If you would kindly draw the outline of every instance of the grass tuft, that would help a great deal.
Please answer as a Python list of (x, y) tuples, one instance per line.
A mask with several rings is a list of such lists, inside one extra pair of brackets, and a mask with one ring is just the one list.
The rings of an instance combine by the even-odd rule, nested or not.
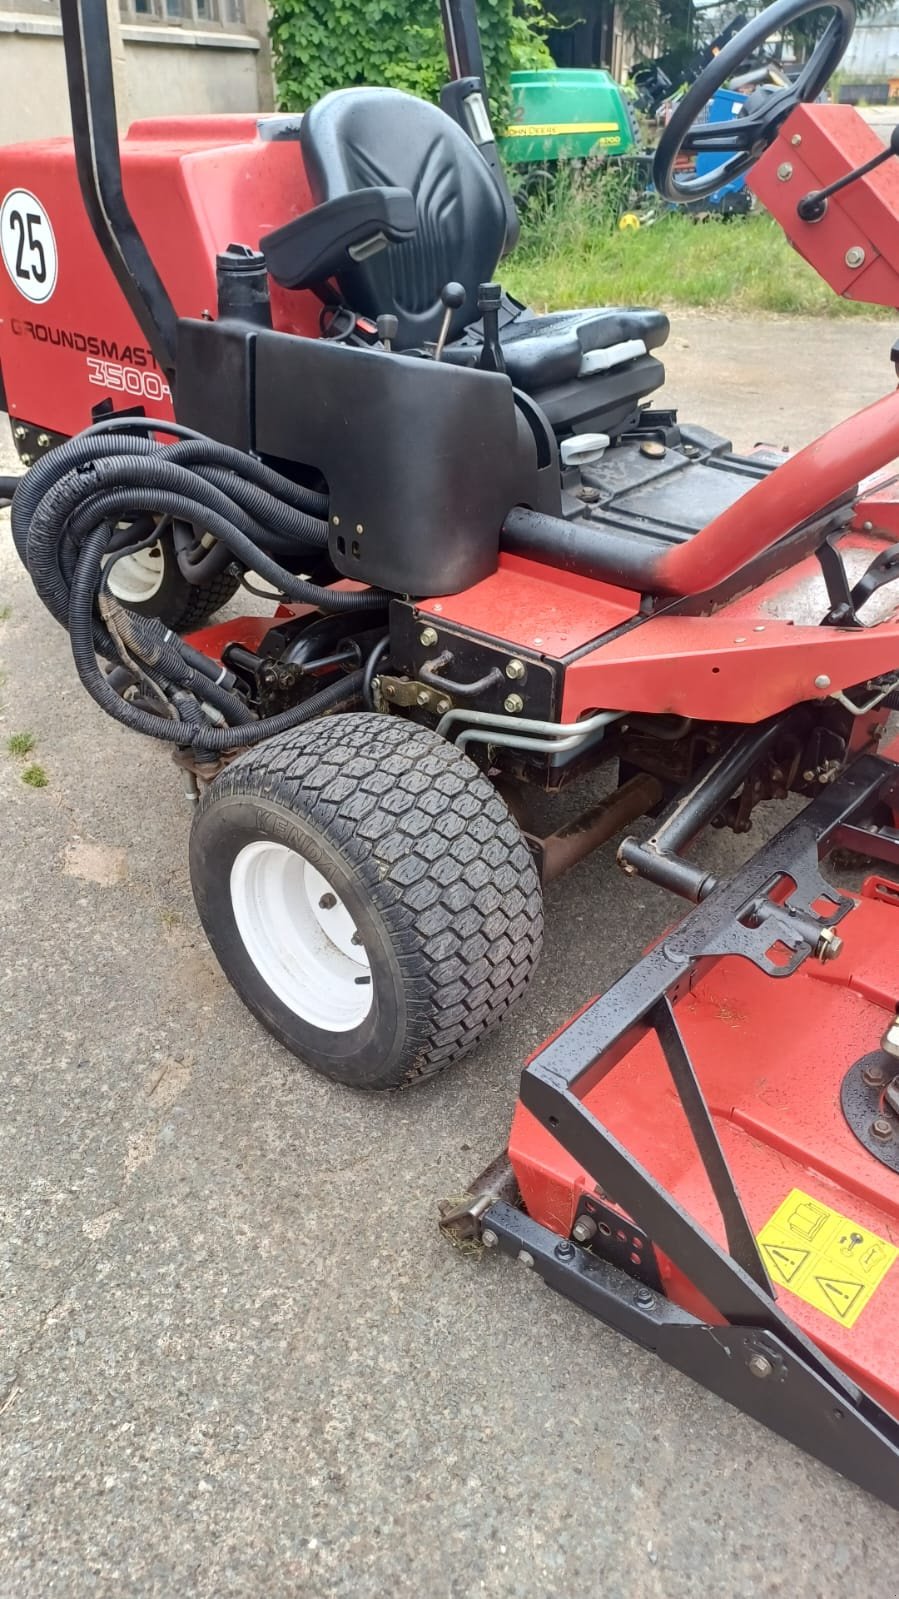
[(8, 604), (0, 605), (0, 622), (8, 620), (12, 614), (12, 607)]
[(39, 764), (29, 764), (21, 774), (21, 779), (27, 786), (37, 789), (48, 787), (49, 780), (45, 771)]
[(35, 737), (31, 732), (13, 733), (7, 738), (6, 745), (8, 753), (12, 756), (25, 757), (34, 749), (36, 741)]
[(520, 244), (504, 268), (504, 279), (513, 295), (539, 310), (609, 304), (719, 308), (745, 313), (778, 313), (813, 316), (885, 316), (887, 312), (839, 298), (790, 246), (777, 223), (766, 212), (726, 221), (669, 212), (635, 230), (619, 231), (616, 220), (622, 209), (621, 178), (613, 171), (604, 177), (587, 172), (560, 180), (548, 194), (530, 202), (525, 211)]

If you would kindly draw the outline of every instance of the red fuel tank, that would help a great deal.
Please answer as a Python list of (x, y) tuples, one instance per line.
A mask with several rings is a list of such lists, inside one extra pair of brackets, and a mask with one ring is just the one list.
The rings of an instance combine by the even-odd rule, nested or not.
[[(90, 424), (93, 407), (108, 398), (118, 408), (141, 404), (149, 414), (172, 415), (170, 389), (95, 239), (82, 202), (71, 140), (56, 139), (0, 148), (0, 403), (16, 421), (68, 436)], [(126, 199), (179, 316), (216, 315), (215, 257), (232, 242), (258, 247), (259, 238), (312, 206), (297, 139), (265, 136), (283, 128), (283, 120), (250, 114), (156, 119), (134, 123), (121, 144), (121, 159)], [(271, 285), (274, 327), (313, 336), (318, 332), (319, 301), (308, 292), (288, 292)]]

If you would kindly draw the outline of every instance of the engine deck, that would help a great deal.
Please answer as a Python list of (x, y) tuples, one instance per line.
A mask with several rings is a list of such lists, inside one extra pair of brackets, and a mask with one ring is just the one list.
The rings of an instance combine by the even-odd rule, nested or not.
[(643, 412), (640, 431), (612, 444), (596, 464), (582, 466), (577, 474), (563, 474), (563, 515), (599, 529), (610, 529), (636, 539), (647, 537), (670, 546), (686, 542), (786, 460), (786, 454), (763, 446), (747, 455), (734, 454), (730, 441), (699, 425), (677, 424), (674, 412)]

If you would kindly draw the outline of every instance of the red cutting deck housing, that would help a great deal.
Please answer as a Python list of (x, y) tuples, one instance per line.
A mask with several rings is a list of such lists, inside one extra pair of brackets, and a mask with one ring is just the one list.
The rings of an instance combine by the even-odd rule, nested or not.
[[(840, 1088), (847, 1069), (879, 1044), (899, 995), (899, 890), (872, 877), (839, 929), (846, 943), (841, 958), (825, 967), (809, 960), (792, 978), (775, 982), (747, 961), (730, 956), (714, 966), (676, 1006), (677, 1018), (754, 1233), (758, 1234), (795, 1188), (889, 1242), (899, 1244), (899, 1176), (873, 1157), (853, 1135), (841, 1111)], [(647, 1034), (585, 1098), (585, 1105), (703, 1228), (724, 1247), (724, 1226), (655, 1035)], [(852, 1325), (842, 1325), (836, 1311), (850, 1300), (834, 1290), (834, 1315), (826, 1315), (783, 1286), (777, 1286), (778, 1303), (816, 1344), (888, 1410), (899, 1417), (899, 1376), (895, 1355), (899, 1305), (899, 1265), (891, 1266)], [(513, 1120), (508, 1150), (528, 1215), (567, 1239), (583, 1196), (597, 1191), (585, 1172), (519, 1102)], [(711, 1323), (723, 1320), (661, 1255), (657, 1264), (669, 1298)], [(852, 1232), (840, 1246), (846, 1255), (845, 1280), (852, 1282)]]

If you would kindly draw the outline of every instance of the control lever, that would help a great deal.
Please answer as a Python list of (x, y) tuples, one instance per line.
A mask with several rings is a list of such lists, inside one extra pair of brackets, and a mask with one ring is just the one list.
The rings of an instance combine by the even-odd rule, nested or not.
[(818, 190), (812, 190), (799, 200), (797, 207), (797, 214), (801, 220), (810, 223), (820, 221), (826, 213), (829, 198), (860, 178), (866, 175), (883, 164), (893, 156), (899, 156), (899, 126), (893, 130), (889, 145), (869, 160), (826, 187)]
[(466, 291), (463, 285), (452, 280), (444, 286), (440, 293), (440, 298), (444, 308), (444, 314), (436, 346), (434, 352), (434, 361), (440, 361), (449, 334), (453, 313), (464, 304), (466, 297)]
[(502, 290), (500, 285), (495, 283), (483, 283), (478, 288), (478, 306), (482, 319), (483, 340), (479, 363), (480, 369), (505, 374), (505, 363), (500, 344), (499, 331), (499, 314), (502, 298)]
[(380, 314), (375, 321), (379, 338), (385, 350), (389, 352), (392, 350), (392, 342), (398, 332), (398, 318), (392, 314)]

